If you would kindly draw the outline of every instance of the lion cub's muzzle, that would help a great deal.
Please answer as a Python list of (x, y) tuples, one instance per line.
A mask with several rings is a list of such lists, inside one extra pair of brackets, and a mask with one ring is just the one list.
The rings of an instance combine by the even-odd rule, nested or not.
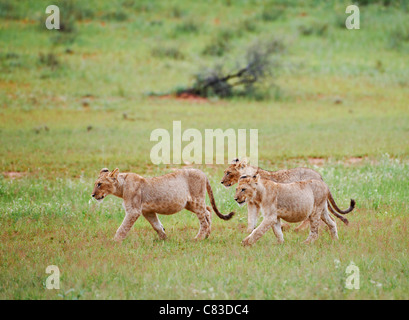
[(235, 201), (240, 205), (238, 206), (243, 206), (245, 204), (246, 200), (244, 199), (245, 200), (240, 200), (237, 198), (235, 198)]
[(102, 200), (106, 197), (103, 195), (99, 196), (99, 197), (95, 195), (97, 194), (92, 194), (91, 196), (98, 201)]
[(228, 188), (233, 185), (232, 184), (232, 183), (227, 184), (227, 183), (222, 180), (221, 183), (224, 187)]

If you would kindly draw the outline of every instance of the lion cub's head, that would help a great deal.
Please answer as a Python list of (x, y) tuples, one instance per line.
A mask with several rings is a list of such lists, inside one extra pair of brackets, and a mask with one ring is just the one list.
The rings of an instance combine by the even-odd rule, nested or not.
[(247, 202), (253, 200), (255, 197), (257, 186), (259, 182), (260, 176), (256, 173), (252, 175), (244, 175), (240, 177), (238, 183), (238, 187), (236, 188), (235, 201), (241, 206), (242, 206)]
[(92, 197), (93, 197), (98, 201), (102, 201), (107, 195), (115, 193), (117, 184), (117, 179), (119, 171), (118, 167), (110, 173), (108, 168), (103, 168), (100, 172), (99, 176), (94, 185), (94, 188), (92, 193)]
[(246, 158), (240, 161), (239, 159), (234, 159), (229, 166), (224, 172), (224, 175), (221, 181), (222, 184), (227, 188), (237, 183), (244, 169), (248, 166)]

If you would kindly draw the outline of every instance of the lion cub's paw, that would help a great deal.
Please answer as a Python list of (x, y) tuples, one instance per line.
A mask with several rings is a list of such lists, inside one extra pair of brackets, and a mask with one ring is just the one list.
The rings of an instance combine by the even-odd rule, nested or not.
[(241, 245), (242, 244), (244, 246), (248, 246), (252, 245), (252, 243), (251, 238), (247, 237), (242, 241)]
[(119, 244), (121, 244), (123, 240), (123, 238), (116, 234), (113, 239), (113, 241), (114, 241)]

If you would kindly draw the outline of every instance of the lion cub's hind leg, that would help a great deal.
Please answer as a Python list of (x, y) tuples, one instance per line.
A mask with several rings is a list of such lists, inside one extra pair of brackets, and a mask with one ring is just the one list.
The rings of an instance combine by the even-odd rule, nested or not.
[(329, 228), (329, 231), (333, 240), (338, 240), (337, 228), (336, 224), (330, 216), (328, 210), (327, 211), (327, 206), (326, 204), (322, 211), (321, 218)]
[(309, 244), (315, 241), (318, 237), (319, 228), (321, 215), (321, 210), (319, 211), (319, 215), (317, 208), (314, 208), (314, 211), (309, 218), (310, 226), (310, 231), (309, 235), (305, 241), (304, 242), (305, 244)]
[(206, 203), (204, 201), (203, 203), (194, 201), (189, 201), (186, 206), (185, 208), (190, 211), (196, 214), (199, 220), (200, 226), (198, 234), (195, 237), (196, 240), (202, 240), (206, 238), (210, 235), (210, 230), (211, 220), (209, 219), (211, 214), (210, 213), (207, 209)]
[(159, 220), (156, 213), (144, 213), (143, 215), (149, 222), (158, 235), (161, 240), (165, 240), (167, 237), (165, 230), (163, 226)]
[[(212, 212), (212, 208), (210, 206), (206, 206), (206, 218), (209, 225), (209, 229), (211, 228), (211, 224)], [(210, 233), (210, 230), (209, 231)]]
[(278, 218), (276, 223), (273, 223), (272, 228), (274, 233), (277, 238), (279, 244), (281, 244), (285, 241), (284, 240), (282, 229), (281, 222), (279, 218)]

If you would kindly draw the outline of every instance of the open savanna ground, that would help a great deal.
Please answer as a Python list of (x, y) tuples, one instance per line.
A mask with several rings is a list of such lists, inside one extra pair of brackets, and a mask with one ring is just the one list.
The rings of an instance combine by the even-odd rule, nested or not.
[[(277, 245), (273, 232), (269, 232), (251, 248), (243, 248), (240, 243), (245, 238), (247, 223), (246, 208), (238, 208), (233, 199), (234, 189), (227, 190), (219, 184), (222, 170), (206, 170), (210, 177), (218, 206), (222, 213), (237, 211), (232, 221), (222, 221), (214, 215), (211, 237), (204, 241), (193, 241), (198, 229), (198, 220), (194, 214), (184, 211), (175, 215), (160, 217), (168, 236), (167, 241), (161, 241), (146, 220), (140, 217), (122, 245), (116, 244), (112, 239), (124, 216), (121, 200), (108, 197), (100, 206), (90, 199), (93, 180), (80, 178), (23, 178), (16, 180), (1, 180), (1, 206), (3, 215), (1, 221), (1, 297), (8, 299), (114, 299), (121, 298), (144, 299), (305, 299), (407, 299), (409, 261), (408, 257), (407, 178), (409, 164), (383, 157), (376, 163), (369, 161), (354, 165), (332, 162), (317, 168), (330, 186), (339, 205), (347, 208), (349, 196), (357, 199), (357, 209), (349, 215), (350, 225), (346, 226), (337, 221), (340, 240), (334, 243), (326, 231), (322, 229), (319, 239), (311, 246), (300, 244), (308, 235), (307, 230), (296, 234), (292, 229), (284, 234), (285, 244)], [(45, 285), (46, 275), (45, 268), (49, 265), (58, 265), (61, 273), (60, 290), (46, 290)], [(346, 268), (353, 262), (360, 269), (360, 290), (345, 289)]]
[[(346, 1), (212, 1), (208, 2), (154, 1), (54, 1), (61, 9), (65, 30), (61, 32), (44, 28), (46, 1), (0, 1), (0, 299), (405, 299), (409, 299), (408, 211), (409, 185), (409, 75), (407, 61), (409, 42), (408, 8), (405, 2), (361, 4), (361, 30), (347, 30), (344, 25)], [(104, 167), (135, 172), (149, 177), (168, 173), (185, 165), (153, 165), (149, 154), (156, 142), (149, 141), (151, 132), (159, 127), (172, 131), (173, 121), (181, 121), (182, 129), (258, 129), (259, 166), (271, 170), (307, 166), (321, 173), (340, 207), (347, 208), (350, 197), (356, 200), (357, 208), (347, 216), (351, 224), (345, 226), (337, 219), (340, 240), (335, 243), (324, 229), (314, 245), (302, 245), (309, 231), (284, 232), (285, 243), (278, 246), (271, 230), (251, 248), (241, 247), (241, 241), (246, 237), (247, 209), (234, 203), (234, 187), (227, 190), (219, 183), (228, 162), (226, 149), (225, 165), (192, 165), (209, 175), (217, 205), (222, 213), (237, 211), (232, 221), (221, 221), (214, 213), (210, 238), (203, 241), (193, 241), (199, 226), (197, 218), (188, 211), (160, 218), (169, 238), (161, 242), (147, 221), (140, 217), (122, 244), (115, 243), (112, 239), (124, 216), (121, 200), (110, 196), (99, 205), (89, 197), (99, 170)], [(261, 39), (279, 41), (284, 49), (275, 57), (278, 67), (270, 83), (261, 85), (251, 97), (184, 99), (171, 96), (159, 97), (150, 93), (167, 93), (192, 84), (194, 75), (204, 68), (220, 64), (229, 69), (241, 63), (248, 45)], [(61, 271), (60, 290), (46, 290), (46, 268), (56, 264)], [(353, 262), (360, 270), (360, 289), (346, 289), (347, 268)]]

